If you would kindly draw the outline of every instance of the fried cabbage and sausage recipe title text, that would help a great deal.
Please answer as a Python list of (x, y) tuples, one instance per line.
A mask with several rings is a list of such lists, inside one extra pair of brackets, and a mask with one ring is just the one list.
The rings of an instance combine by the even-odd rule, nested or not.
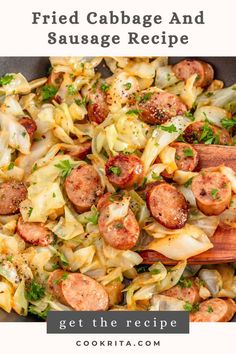
[[(194, 14), (179, 14), (175, 12), (171, 12), (169, 18), (164, 18), (159, 14), (133, 14), (123, 11), (109, 11), (105, 13), (90, 12), (83, 16), (76, 10), (69, 15), (60, 14), (53, 10), (50, 14), (44, 14), (40, 12), (32, 12), (32, 25), (47, 25), (53, 30), (53, 26), (60, 25), (66, 31), (63, 33), (59, 33), (54, 30), (47, 33), (47, 43), (52, 45), (54, 44), (65, 45), (69, 44), (76, 45), (83, 45), (91, 44), (98, 47), (107, 48), (113, 45), (118, 45), (122, 44), (129, 45), (139, 45), (146, 46), (150, 45), (165, 46), (172, 49), (175, 45), (185, 45), (189, 43), (189, 36), (185, 33), (169, 33), (160, 26), (169, 26), (173, 25), (173, 31), (179, 26), (185, 30), (187, 25), (205, 25), (204, 12), (200, 11)], [(73, 25), (77, 25), (77, 33), (69, 33)], [(92, 33), (87, 32), (88, 26), (91, 26)], [(114, 27), (117, 31), (116, 35), (112, 33)], [(86, 27), (86, 33), (83, 33)]]

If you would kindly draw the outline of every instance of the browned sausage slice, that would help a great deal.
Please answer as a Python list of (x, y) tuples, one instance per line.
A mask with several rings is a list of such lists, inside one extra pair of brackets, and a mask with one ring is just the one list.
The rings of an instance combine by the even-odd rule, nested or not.
[(167, 228), (172, 229), (178, 229), (183, 227), (187, 221), (188, 209), (187, 201), (185, 199), (182, 193), (178, 191), (175, 187), (169, 184), (165, 183), (161, 183), (156, 185), (147, 192), (147, 204), (150, 211), (153, 217), (161, 224)]
[(127, 214), (125, 217), (109, 222), (110, 211), (109, 208), (118, 204), (120, 202), (116, 202), (109, 204), (102, 208), (98, 221), (99, 230), (102, 236), (107, 243), (114, 248), (122, 250), (130, 249), (136, 245), (139, 235), (140, 229), (137, 221), (133, 212), (129, 208)]
[(196, 200), (198, 208), (206, 215), (218, 215), (224, 211), (229, 205), (231, 200), (231, 184), (229, 180), (222, 173), (218, 172), (210, 172), (203, 171), (194, 178), (192, 182), (192, 190)]
[(0, 184), (0, 215), (4, 215), (13, 214), (17, 213), (19, 211), (19, 207), (21, 202), (26, 199), (27, 194), (27, 190), (24, 184), (20, 182), (13, 180), (12, 181), (4, 182)]
[(161, 293), (163, 295), (176, 298), (184, 301), (193, 304), (197, 303), (201, 301), (201, 298), (199, 294), (199, 288), (196, 284), (194, 280), (195, 279), (190, 278), (189, 281), (191, 286), (187, 287), (182, 287), (179, 285), (177, 285)]
[(180, 142), (175, 142), (171, 144), (170, 145), (170, 146), (176, 149), (175, 160), (178, 169), (185, 171), (193, 171), (196, 167), (198, 163), (198, 154), (194, 147), (189, 144)]
[(201, 303), (199, 307), (199, 311), (192, 313), (190, 313), (190, 321), (193, 322), (227, 322), (231, 320), (234, 315), (236, 311), (236, 306), (235, 302), (231, 299), (212, 298)]
[(209, 64), (200, 60), (194, 60), (189, 59), (181, 61), (173, 66), (173, 70), (177, 78), (185, 81), (193, 75), (196, 74), (198, 75), (196, 81), (196, 86), (201, 87), (205, 87), (210, 85), (213, 80), (214, 76), (214, 72), (212, 66)]
[(96, 203), (97, 197), (102, 194), (103, 190), (99, 176), (93, 166), (87, 164), (73, 170), (70, 175), (66, 178), (65, 183), (65, 189), (68, 197), (75, 207), (78, 212), (84, 212), (90, 210), (91, 206)]
[(186, 141), (187, 142), (191, 144), (200, 143), (210, 144), (229, 145), (232, 143), (232, 140), (229, 133), (226, 129), (220, 128), (206, 122), (195, 122), (189, 125), (184, 132), (183, 136)]
[(143, 168), (143, 164), (139, 157), (135, 155), (126, 155), (120, 154), (111, 158), (106, 162), (105, 169), (106, 175), (111, 183), (115, 186), (123, 189), (128, 188), (132, 188), (135, 184), (138, 185), (142, 182), (144, 172)]
[(34, 245), (44, 246), (48, 246), (49, 244), (53, 242), (53, 234), (43, 223), (31, 222), (24, 222), (22, 217), (21, 216), (18, 220), (17, 227), (17, 231), (20, 237), (25, 240), (25, 241)]
[(71, 307), (77, 311), (104, 311), (108, 309), (108, 304), (109, 302), (108, 295), (103, 286), (93, 279), (87, 276), (80, 273), (70, 273), (64, 272), (60, 270), (55, 270), (50, 276), (48, 280), (49, 288), (53, 294), (57, 297), (59, 301)]
[(164, 123), (173, 117), (178, 116), (176, 115), (181, 115), (186, 112), (187, 109), (184, 103), (178, 97), (174, 95), (164, 91), (150, 93), (150, 98), (147, 93), (142, 95), (139, 99), (137, 106), (138, 112), (139, 110), (140, 118), (145, 122), (152, 124), (162, 124)]
[(34, 134), (37, 129), (37, 126), (35, 122), (32, 118), (28, 117), (23, 117), (19, 119), (19, 123), (25, 128), (29, 136), (31, 141), (32, 141), (33, 137)]
[(109, 111), (109, 107), (107, 103), (106, 97), (106, 93), (105, 91), (101, 89), (101, 85), (97, 84), (96, 88), (93, 89), (89, 92), (88, 97), (87, 111), (89, 120), (98, 124), (102, 123), (108, 115)]
[(78, 145), (73, 145), (73, 149), (65, 152), (70, 155), (74, 160), (82, 160), (86, 158), (87, 154), (89, 154), (91, 150), (91, 142), (85, 142), (85, 143)]

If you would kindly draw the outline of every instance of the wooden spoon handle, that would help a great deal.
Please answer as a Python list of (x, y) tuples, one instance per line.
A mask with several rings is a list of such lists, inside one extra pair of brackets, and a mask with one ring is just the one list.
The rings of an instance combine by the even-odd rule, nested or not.
[[(212, 264), (232, 262), (236, 262), (236, 229), (230, 228), (226, 228), (218, 227), (213, 237), (210, 239), (214, 246), (213, 248), (207, 251), (196, 256), (192, 257), (188, 259), (188, 264)], [(174, 265), (178, 261), (172, 260), (157, 252), (152, 250), (146, 250), (140, 252), (144, 264), (152, 264), (159, 261), (166, 265)]]
[(199, 144), (195, 144), (197, 145), (193, 145), (193, 146), (197, 151), (199, 155), (199, 162), (197, 168), (198, 171), (202, 169), (203, 168), (215, 167), (223, 164), (229, 167), (231, 167), (236, 173), (236, 146), (211, 145)]

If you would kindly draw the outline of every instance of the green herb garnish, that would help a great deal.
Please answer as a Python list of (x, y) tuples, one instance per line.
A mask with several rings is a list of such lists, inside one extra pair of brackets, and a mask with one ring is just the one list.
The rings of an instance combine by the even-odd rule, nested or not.
[(8, 165), (7, 170), (12, 170), (14, 167), (14, 163), (12, 162)]
[(132, 86), (133, 85), (129, 82), (128, 82), (124, 84), (125, 90), (130, 90), (130, 89)]
[(32, 281), (29, 285), (26, 292), (26, 296), (29, 301), (37, 301), (41, 299), (45, 296), (45, 289), (42, 285), (38, 283), (34, 280), (32, 280)]
[(46, 85), (44, 86), (43, 86), (41, 90), (41, 94), (43, 101), (47, 101), (53, 98), (56, 94), (58, 90), (58, 88), (52, 85)]
[(59, 168), (61, 170), (60, 172), (61, 176), (65, 179), (71, 172), (73, 168), (73, 166), (70, 162), (69, 160), (64, 160), (55, 165), (55, 167)]
[(160, 126), (160, 129), (169, 133), (172, 133), (177, 132), (176, 126), (173, 124), (169, 125), (171, 126)]
[(12, 75), (6, 75), (2, 77), (0, 77), (0, 86), (3, 86), (9, 84), (14, 78), (14, 76)]
[(121, 172), (121, 168), (118, 166), (110, 166), (109, 169), (109, 171), (117, 176), (120, 176)]
[(101, 89), (102, 91), (107, 92), (110, 86), (109, 84), (108, 86), (108, 84), (104, 82), (103, 84), (102, 82)]
[(191, 148), (185, 148), (184, 150), (183, 148), (184, 155), (187, 157), (193, 157), (194, 156), (193, 151)]

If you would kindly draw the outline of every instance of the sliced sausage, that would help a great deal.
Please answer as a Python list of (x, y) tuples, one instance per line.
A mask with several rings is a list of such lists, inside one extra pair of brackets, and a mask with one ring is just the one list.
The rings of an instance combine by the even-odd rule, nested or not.
[(111, 158), (106, 162), (105, 169), (106, 175), (108, 178), (109, 182), (113, 184), (113, 185), (122, 189), (128, 188), (132, 188), (135, 184), (139, 185), (143, 180), (144, 173), (143, 164), (139, 157), (135, 155), (126, 155), (120, 154)]
[(201, 301), (201, 298), (199, 294), (199, 288), (194, 281), (195, 280), (191, 278), (189, 279), (191, 287), (182, 287), (179, 285), (177, 285), (161, 293), (163, 295), (176, 298), (184, 301), (193, 304), (197, 303)]
[(158, 92), (150, 93), (150, 98), (147, 94), (143, 94), (139, 99), (139, 101), (137, 104), (137, 108), (139, 112), (141, 119), (145, 122), (152, 124), (162, 124), (169, 120), (169, 119), (178, 115), (181, 115), (186, 112), (187, 109), (184, 103), (176, 96), (170, 93), (163, 91)]
[(218, 215), (222, 213), (229, 205), (231, 200), (231, 184), (229, 180), (223, 174), (219, 172), (203, 171), (193, 178), (192, 185), (192, 190), (196, 200), (198, 208), (206, 215)]
[(211, 144), (226, 145), (230, 145), (232, 142), (232, 140), (229, 133), (226, 129), (220, 128), (206, 122), (195, 122), (189, 125), (184, 132), (183, 136), (186, 142), (190, 143), (191, 144), (200, 143)]
[(34, 134), (37, 129), (37, 126), (35, 122), (32, 118), (28, 117), (23, 117), (19, 119), (19, 123), (25, 128), (29, 136), (31, 141), (32, 141), (33, 137)]
[(103, 286), (93, 279), (87, 276), (80, 273), (68, 273), (61, 270), (56, 270), (49, 276), (48, 283), (49, 289), (59, 301), (66, 305), (71, 307), (77, 311), (104, 311), (108, 309), (108, 301), (109, 303), (108, 295)]
[(205, 87), (210, 85), (213, 80), (214, 76), (214, 72), (212, 66), (209, 64), (205, 62), (200, 60), (196, 60), (186, 59), (187, 60), (183, 60), (178, 63), (174, 65), (172, 69), (178, 79), (186, 81), (188, 79), (193, 75), (196, 74), (198, 75), (196, 81), (196, 86), (201, 87)]
[(71, 145), (74, 147), (70, 150), (65, 152), (68, 154), (75, 160), (82, 160), (86, 158), (87, 154), (89, 154), (91, 151), (91, 142), (86, 142), (79, 145)]
[(71, 173), (65, 180), (65, 189), (68, 197), (75, 207), (76, 210), (81, 213), (90, 210), (91, 206), (96, 203), (98, 197), (102, 194), (103, 190), (99, 176), (93, 166), (87, 164), (74, 169)]
[(25, 241), (34, 245), (44, 246), (48, 246), (49, 244), (53, 242), (53, 234), (43, 223), (33, 222), (24, 222), (23, 218), (21, 216), (18, 220), (17, 227), (17, 232), (21, 238), (25, 240)]
[(190, 321), (193, 322), (227, 322), (231, 320), (234, 315), (236, 311), (236, 307), (235, 302), (231, 299), (212, 298), (212, 299), (207, 300), (202, 302), (199, 306), (199, 311), (192, 313), (190, 313)]
[(99, 198), (97, 205), (97, 209), (100, 210), (110, 204), (114, 202), (117, 202), (122, 201), (123, 197), (123, 193), (119, 193), (117, 192), (113, 193), (107, 192)]
[(106, 93), (100, 88), (102, 87), (98, 85), (93, 89), (89, 92), (88, 97), (87, 111), (89, 120), (98, 124), (102, 123), (105, 120), (108, 115), (109, 111), (109, 107), (107, 103), (106, 97)]
[(170, 145), (170, 146), (176, 149), (175, 160), (178, 169), (185, 171), (193, 171), (196, 167), (198, 163), (198, 154), (194, 147), (189, 144), (180, 142), (175, 142), (171, 144)]
[(17, 213), (19, 211), (19, 207), (21, 202), (26, 199), (27, 194), (27, 190), (25, 186), (22, 182), (17, 182), (19, 181), (11, 180), (13, 181), (4, 182), (0, 184), (0, 215), (4, 215), (13, 214)]
[(110, 212), (110, 207), (114, 206), (115, 208), (118, 202), (113, 203), (109, 204), (102, 208), (98, 221), (99, 230), (102, 236), (107, 243), (114, 248), (122, 250), (130, 249), (136, 245), (139, 235), (140, 230), (139, 225), (137, 221), (133, 212), (129, 208), (126, 216), (109, 222)]
[(165, 183), (160, 183), (156, 185), (147, 192), (147, 205), (153, 217), (161, 224), (167, 228), (172, 229), (178, 229), (183, 227), (187, 221), (188, 211), (188, 206), (187, 202), (182, 193), (178, 191), (175, 187), (169, 184)]

